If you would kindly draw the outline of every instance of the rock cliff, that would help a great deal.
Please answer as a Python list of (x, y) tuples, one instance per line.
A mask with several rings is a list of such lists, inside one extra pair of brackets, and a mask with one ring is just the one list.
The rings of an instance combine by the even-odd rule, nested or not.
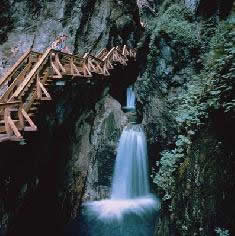
[(117, 143), (121, 132), (129, 119), (121, 109), (125, 99), (124, 91), (128, 84), (135, 82), (135, 90), (137, 97), (137, 111), (138, 121), (143, 123), (147, 135), (151, 174), (152, 189), (162, 200), (160, 221), (156, 223), (156, 235), (162, 236), (177, 235), (226, 235), (235, 233), (233, 204), (234, 192), (234, 98), (233, 91), (234, 83), (232, 79), (234, 54), (232, 40), (234, 36), (233, 1), (168, 0), (88, 0), (54, 0), (50, 1), (38, 0), (3, 0), (0, 7), (0, 74), (10, 67), (25, 50), (31, 46), (36, 50), (43, 51), (49, 46), (58, 34), (65, 33), (69, 36), (68, 45), (71, 51), (81, 54), (88, 51), (95, 52), (101, 48), (122, 44), (138, 48), (137, 64), (131, 65), (126, 69), (121, 68), (117, 74), (112, 74), (111, 80), (92, 83), (69, 83), (65, 86), (51, 88), (53, 102), (42, 105), (37, 116), (39, 131), (26, 137), (26, 146), (13, 143), (1, 143), (0, 172), (0, 234), (6, 232), (8, 236), (23, 235), (61, 235), (64, 224), (76, 217), (83, 201), (108, 197)]
[[(49, 90), (54, 100), (41, 106), (35, 119), (38, 126), (38, 132), (29, 134), (26, 138), (26, 144), (22, 145), (15, 143), (1, 143), (0, 147), (2, 151), (0, 163), (1, 172), (0, 199), (0, 232), (10, 235), (57, 235), (62, 233), (64, 224), (76, 216), (83, 201), (108, 197), (117, 143), (122, 130), (128, 119), (121, 109), (120, 101), (124, 105), (124, 89), (131, 81), (136, 79), (136, 74), (131, 65), (127, 68), (120, 67), (116, 73), (112, 73), (109, 80), (95, 80), (91, 83), (81, 82), (71, 82), (63, 86), (54, 86)], [(96, 52), (105, 47), (109, 48), (113, 46), (126, 44), (132, 47), (136, 46), (140, 32), (138, 9), (135, 1), (76, 1), (39, 1), (24, 0), (20, 1), (3, 1), (0, 13), (1, 24), (0, 39), (0, 72), (1, 76), (30, 46), (34, 50), (43, 52), (54, 41), (56, 36), (65, 33), (69, 36), (67, 44), (71, 51), (82, 55), (86, 52)], [(125, 81), (121, 83), (120, 77)]]
[(234, 212), (231, 208), (234, 184), (232, 183), (234, 163), (232, 156), (234, 156), (234, 143), (231, 138), (233, 136), (234, 108), (231, 90), (234, 85), (231, 78), (234, 68), (231, 61), (234, 56), (231, 42), (233, 24), (232, 1), (227, 3), (206, 1), (163, 1), (160, 5), (155, 5), (155, 14), (149, 9), (142, 9), (141, 20), (144, 24), (145, 33), (138, 45), (138, 51), (139, 63), (141, 72), (135, 84), (135, 89), (137, 94), (139, 119), (144, 124), (148, 138), (149, 154), (152, 164), (153, 188), (162, 198), (162, 207), (160, 221), (156, 229), (156, 235), (216, 235), (234, 234)]

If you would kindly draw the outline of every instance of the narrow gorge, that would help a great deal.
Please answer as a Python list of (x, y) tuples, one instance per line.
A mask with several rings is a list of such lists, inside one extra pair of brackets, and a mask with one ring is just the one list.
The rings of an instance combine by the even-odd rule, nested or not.
[[(24, 137), (16, 142), (7, 137), (0, 142), (0, 236), (126, 236), (231, 236), (235, 234), (235, 210), (233, 201), (235, 197), (235, 145), (234, 46), (235, 4), (232, 0), (47, 0), (0, 0), (0, 136), (10, 132), (7, 125), (5, 108), (9, 105), (12, 112), (20, 101), (25, 97), (15, 101), (14, 96), (22, 85), (11, 80), (6, 83), (2, 82), (13, 66), (29, 49), (33, 52), (30, 63), (29, 74), (23, 75), (21, 67), (15, 77), (30, 78), (30, 73), (35, 80), (30, 86), (36, 86), (34, 90), (38, 100), (28, 114), (37, 127), (36, 131), (21, 132)], [(66, 35), (65, 42), (67, 53), (57, 48), (49, 50), (56, 38)], [(56, 72), (56, 82), (43, 83), (39, 76)], [(5, 94), (13, 84), (17, 85), (7, 102)], [(31, 73), (37, 66), (43, 73)], [(45, 54), (45, 63), (38, 64)]]

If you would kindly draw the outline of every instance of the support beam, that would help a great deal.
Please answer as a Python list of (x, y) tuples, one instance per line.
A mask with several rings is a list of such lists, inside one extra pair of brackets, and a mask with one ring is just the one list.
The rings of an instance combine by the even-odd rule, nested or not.
[(35, 131), (37, 130), (37, 127), (29, 116), (23, 108), (21, 110), (22, 114), (26, 120), (29, 124), (31, 129), (29, 129), (27, 130), (27, 126), (26, 128), (25, 126), (26, 130), (27, 131)]
[(43, 92), (47, 99), (47, 100), (51, 100), (51, 96), (50, 95), (46, 89), (40, 81), (38, 78), (37, 83), (37, 89), (39, 86), (40, 91), (39, 95), (41, 95), (41, 96), (37, 98), (39, 99), (44, 99), (45, 100), (44, 96), (43, 98), (42, 96), (42, 92)]

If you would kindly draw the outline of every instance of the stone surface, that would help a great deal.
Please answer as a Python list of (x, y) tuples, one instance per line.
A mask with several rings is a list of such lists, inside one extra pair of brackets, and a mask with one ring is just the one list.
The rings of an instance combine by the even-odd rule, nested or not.
[[(1, 144), (1, 150), (8, 150), (9, 146), (11, 150), (8, 154), (9, 160), (1, 157), (0, 164), (1, 171), (0, 178), (0, 232), (8, 230), (8, 235), (59, 235), (64, 224), (70, 219), (76, 216), (82, 202), (90, 199), (98, 199), (108, 197), (116, 146), (121, 131), (127, 120), (118, 101), (108, 95), (109, 87), (119, 96), (119, 78), (117, 74), (110, 80), (103, 80), (99, 83), (90, 84), (82, 83), (73, 83), (55, 87), (49, 91), (53, 97), (53, 101), (41, 106), (37, 120), (39, 131), (26, 137), (26, 145), (20, 146), (16, 143), (10, 144)], [(42, 52), (54, 41), (56, 36), (65, 32), (69, 37), (66, 43), (72, 52), (82, 54), (88, 51), (94, 53), (103, 48), (126, 44), (135, 48), (139, 36), (140, 28), (138, 14), (138, 8), (135, 1), (78, 0), (71, 0), (33, 1), (29, 0), (9, 1), (3, 0), (0, 5), (0, 78), (31, 45), (34, 50)], [(18, 160), (13, 161), (18, 152), (20, 156)], [(128, 70), (121, 73), (127, 76)], [(18, 164), (18, 171), (14, 166)]]
[(198, 7), (200, 2), (200, 0), (184, 0), (184, 3), (186, 7), (190, 8), (190, 10), (194, 13), (196, 13)]
[[(69, 34), (68, 45), (71, 50), (83, 54), (86, 50), (95, 52), (103, 47), (126, 43), (130, 46), (136, 46), (140, 34), (139, 23), (142, 22), (142, 38), (138, 45), (138, 69), (135, 64), (131, 70), (137, 72), (133, 78), (128, 70), (113, 76), (111, 82), (103, 81), (94, 85), (83, 83), (71, 83), (59, 88), (54, 88), (50, 91), (55, 98), (52, 103), (44, 104), (40, 109), (38, 118), (39, 132), (27, 136), (27, 144), (22, 146), (11, 143), (0, 144), (0, 149), (9, 153), (0, 158), (0, 235), (8, 226), (9, 236), (28, 235), (60, 235), (63, 225), (72, 218), (76, 217), (84, 201), (109, 197), (112, 171), (115, 158), (117, 144), (120, 134), (128, 119), (132, 120), (132, 115), (122, 113), (118, 100), (124, 105), (123, 89), (136, 79), (136, 74), (140, 71), (135, 87), (137, 98), (137, 120), (143, 123), (147, 135), (150, 164), (153, 176), (159, 170), (160, 151), (174, 149), (179, 129), (173, 112), (178, 108), (179, 102), (175, 98), (186, 95), (193, 76), (198, 74), (202, 68), (201, 53), (205, 51), (197, 41), (203, 40), (203, 28), (227, 16), (231, 8), (230, 0), (226, 6), (220, 1), (211, 1), (185, 0), (183, 8), (175, 7), (165, 19), (162, 15), (175, 1), (138, 1), (141, 20), (139, 16), (136, 1), (96, 0), (89, 1), (81, 0), (72, 0), (32, 1), (28, 0), (4, 1), (0, 7), (10, 10), (0, 14), (0, 21), (7, 19), (9, 23), (0, 28), (0, 75), (12, 65), (26, 49), (33, 44), (34, 49), (44, 51), (59, 33)], [(182, 165), (175, 172), (174, 179), (177, 183), (173, 197), (162, 204), (160, 219), (156, 224), (156, 235), (166, 236), (213, 235), (215, 227), (231, 225), (235, 215), (231, 212), (234, 196), (233, 171), (234, 162), (232, 158), (234, 143), (231, 120), (214, 113), (213, 118), (197, 133)], [(152, 184), (152, 190), (163, 197), (161, 189)], [(12, 5), (9, 9), (9, 1)]]
[[(182, 132), (175, 118), (175, 112), (178, 108), (180, 102), (186, 100), (188, 87), (194, 83), (193, 78), (199, 74), (202, 67), (198, 59), (204, 56), (204, 48), (197, 50), (191, 48), (192, 44), (188, 42), (186, 27), (191, 24), (197, 24), (194, 20), (196, 16), (190, 13), (181, 11), (180, 17), (177, 17), (177, 9), (172, 1), (165, 1), (160, 8), (159, 15), (155, 18), (149, 16), (142, 15), (142, 20), (146, 22), (145, 34), (138, 45), (138, 62), (141, 72), (135, 84), (135, 90), (137, 94), (137, 110), (138, 118), (144, 125), (147, 135), (149, 155), (152, 166), (153, 177), (159, 170), (160, 152), (174, 150), (177, 146), (176, 142), (178, 135)], [(215, 227), (229, 228), (230, 232), (234, 232), (233, 222), (234, 217), (233, 210), (227, 207), (233, 204), (230, 197), (234, 196), (233, 184), (227, 183), (225, 179), (234, 178), (231, 172), (235, 165), (230, 156), (234, 155), (233, 142), (227, 141), (232, 135), (226, 127), (231, 127), (232, 117), (225, 119), (226, 115), (213, 114), (212, 120), (202, 120), (206, 123), (194, 137), (183, 162), (179, 166), (172, 164), (176, 170), (171, 176), (175, 182), (169, 194), (173, 195), (168, 200), (162, 201), (162, 206), (160, 219), (156, 226), (155, 235), (167, 236), (186, 235), (215, 235)], [(209, 1), (204, 1), (204, 11), (212, 6), (214, 19), (219, 6), (215, 6)], [(184, 1), (187, 6), (196, 14), (196, 6), (200, 1)], [(163, 197), (163, 188), (153, 184), (153, 188), (158, 195)], [(197, 32), (197, 25), (191, 25), (196, 29), (190, 33)], [(208, 15), (203, 14), (206, 24)], [(182, 29), (183, 35), (176, 35)], [(170, 14), (171, 5), (175, 10)], [(187, 23), (181, 28), (185, 19)], [(227, 119), (228, 125), (222, 122)], [(202, 35), (199, 40), (205, 40)], [(225, 128), (222, 132), (220, 125)], [(199, 86), (200, 82), (193, 84)], [(172, 33), (176, 28), (177, 32)], [(221, 15), (226, 13), (221, 11)], [(163, 16), (164, 12), (168, 13)]]
[(1, 29), (0, 35), (2, 35), (0, 39), (0, 75), (20, 57), (28, 48), (32, 46), (34, 50), (42, 52), (51, 45), (57, 36), (63, 33), (67, 34), (69, 37), (66, 43), (71, 52), (78, 53), (82, 55), (86, 52), (91, 51), (96, 52), (102, 48), (126, 44), (130, 46), (135, 47), (139, 34), (139, 26), (138, 9), (134, 0), (126, 2), (122, 1), (108, 1), (104, 0), (100, 1), (97, 0), (93, 1), (75, 0), (67, 1), (63, 0), (43, 1), (35, 1), (27, 0), (13, 1), (10, 7), (8, 2), (4, 0), (5, 5), (1, 6), (0, 19), (7, 19), (11, 22), (10, 26), (3, 26), (6, 28)]

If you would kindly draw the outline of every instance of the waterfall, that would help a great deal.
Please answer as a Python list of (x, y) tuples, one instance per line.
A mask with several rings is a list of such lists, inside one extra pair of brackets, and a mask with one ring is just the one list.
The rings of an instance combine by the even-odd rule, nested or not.
[(84, 214), (85, 216), (84, 224), (81, 228), (84, 230), (79, 234), (90, 236), (153, 236), (155, 222), (160, 206), (158, 199), (151, 194), (149, 189), (147, 157), (147, 150), (146, 139), (141, 125), (129, 124), (122, 133), (118, 146), (113, 178), (111, 195), (110, 199), (89, 202), (85, 204)]
[(138, 197), (145, 196), (149, 194), (149, 186), (147, 166), (147, 156), (146, 139), (143, 131), (141, 125), (128, 125), (124, 130), (121, 136), (118, 148), (116, 161), (113, 180), (112, 186), (112, 190), (111, 199), (130, 199)]
[(126, 102), (127, 108), (135, 108), (135, 99), (136, 101), (135, 93), (133, 87), (134, 86), (129, 86), (127, 89), (127, 97)]

